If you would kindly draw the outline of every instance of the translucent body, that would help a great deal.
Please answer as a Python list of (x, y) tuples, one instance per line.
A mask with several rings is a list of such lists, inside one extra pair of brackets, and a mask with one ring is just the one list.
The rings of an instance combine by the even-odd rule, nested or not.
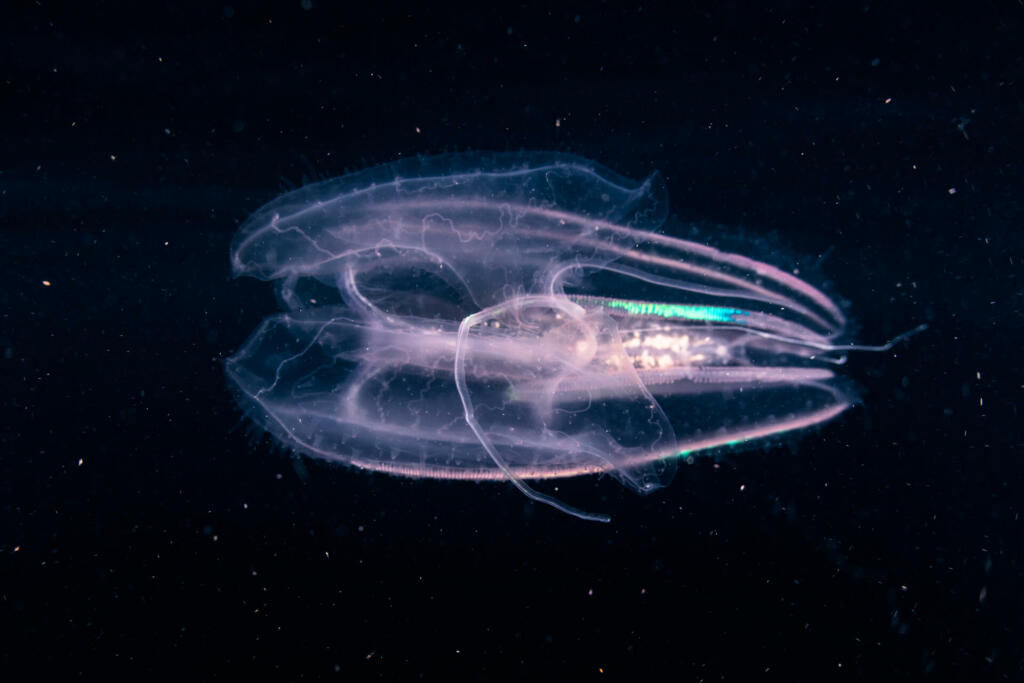
[(277, 281), (286, 312), (267, 319), (227, 364), (228, 374), (254, 419), (290, 447), (313, 456), (405, 476), (480, 480), (509, 479), (529, 496), (585, 518), (600, 519), (533, 490), (527, 481), (605, 472), (643, 493), (670, 481), (678, 455), (821, 423), (852, 404), (833, 373), (845, 320), (838, 307), (817, 289), (774, 266), (654, 232), (667, 218), (667, 194), (659, 175), (634, 183), (586, 159), (560, 154), (531, 154), (457, 155), (399, 162), (301, 188), (262, 206), (241, 228), (231, 249), (234, 273)]

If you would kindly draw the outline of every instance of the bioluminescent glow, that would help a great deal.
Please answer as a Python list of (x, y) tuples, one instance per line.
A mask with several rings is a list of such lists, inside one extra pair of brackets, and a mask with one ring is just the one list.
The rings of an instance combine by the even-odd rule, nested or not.
[(267, 318), (227, 364), (227, 374), (253, 419), (283, 443), (307, 455), (403, 476), (475, 480), (508, 480), (532, 498), (583, 518), (607, 520), (605, 515), (584, 512), (533, 488), (535, 481), (607, 472), (638, 492), (650, 492), (671, 480), (680, 455), (815, 425), (844, 412), (854, 399), (834, 372), (845, 351), (858, 347), (840, 344), (847, 321), (838, 306), (818, 289), (776, 266), (656, 232), (668, 217), (667, 192), (658, 174), (636, 183), (588, 160), (562, 154), (450, 155), (403, 161), (303, 187), (262, 206), (240, 229), (230, 252), (235, 273), (277, 282), (285, 312)]
[(607, 308), (620, 309), (635, 315), (646, 315), (667, 318), (684, 318), (690, 320), (722, 322), (741, 322), (743, 317), (750, 313), (740, 309), (715, 306), (703, 306), (672, 304), (664, 304), (655, 302), (635, 301), (616, 299), (606, 299), (598, 301), (593, 301)]

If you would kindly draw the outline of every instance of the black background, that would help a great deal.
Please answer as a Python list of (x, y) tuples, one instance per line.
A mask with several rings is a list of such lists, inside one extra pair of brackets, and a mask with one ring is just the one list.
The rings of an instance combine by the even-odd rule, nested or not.
[[(4, 680), (43, 676), (239, 679), (543, 679), (1020, 680), (1023, 676), (1021, 372), (1022, 14), (1021, 3), (783, 5), (499, 5), (381, 5), (295, 1), (272, 6), (187, 2), (65, 7), (42, 1), (7, 10), (0, 23), (0, 196), (2, 428), (0, 432), (0, 657)], [(661, 170), (680, 221), (703, 225), (702, 234), (791, 268), (810, 262), (848, 302), (861, 342), (878, 343), (925, 321), (931, 328), (888, 353), (855, 355), (843, 371), (861, 385), (864, 403), (823, 428), (761, 448), (696, 459), (665, 490), (640, 498), (607, 479), (563, 483), (564, 499), (614, 515), (611, 525), (585, 523), (527, 501), (510, 486), (400, 480), (292, 457), (249, 431), (226, 388), (222, 362), (277, 305), (267, 284), (230, 278), (227, 247), (239, 221), (285, 188), (405, 156), (469, 149), (549, 149), (582, 154), (633, 178)]]

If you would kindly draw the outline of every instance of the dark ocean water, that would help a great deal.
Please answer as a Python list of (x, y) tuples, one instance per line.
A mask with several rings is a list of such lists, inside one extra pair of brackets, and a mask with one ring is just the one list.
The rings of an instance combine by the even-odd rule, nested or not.
[[(66, 9), (40, 2), (3, 10), (0, 22), (0, 249), (6, 266), (0, 294), (3, 401), (0, 441), (0, 677), (241, 679), (674, 680), (1020, 680), (1024, 675), (1021, 397), (1024, 62), (1019, 45), (1024, 10), (1018, 2), (936, 7), (693, 6), (377, 7), (298, 1), (271, 6), (182, 3)], [(278, 305), (268, 284), (232, 277), (227, 253), (235, 230), (251, 212), (288, 188), (399, 158), (456, 151), (524, 149), (582, 154), (634, 179), (659, 170), (668, 184), (676, 232), (795, 269), (844, 301), (860, 343), (880, 343), (923, 322), (930, 328), (883, 354), (852, 355), (842, 373), (857, 384), (863, 403), (822, 427), (743, 450), (714, 453), (682, 465), (672, 486), (641, 498), (608, 478), (563, 482), (558, 494), (614, 516), (611, 525), (586, 523), (529, 502), (510, 485), (405, 480), (294, 457), (251, 428), (229, 392), (223, 363)]]

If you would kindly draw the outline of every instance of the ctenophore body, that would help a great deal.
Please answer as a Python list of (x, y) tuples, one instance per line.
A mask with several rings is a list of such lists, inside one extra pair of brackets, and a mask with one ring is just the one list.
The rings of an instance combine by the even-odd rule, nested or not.
[(834, 371), (848, 347), (840, 344), (846, 323), (840, 308), (818, 289), (773, 265), (659, 233), (668, 216), (667, 191), (658, 173), (636, 183), (584, 158), (558, 153), (457, 154), (406, 160), (302, 187), (264, 205), (241, 226), (230, 251), (234, 273), (276, 282), (284, 311), (266, 319), (227, 363), (227, 375), (251, 418), (289, 447), (310, 456), (407, 477), (510, 481), (531, 497), (583, 518), (607, 520), (534, 490), (531, 481), (605, 473), (640, 492), (650, 492), (672, 479), (678, 458), (694, 452), (816, 425), (843, 412), (855, 399)]

